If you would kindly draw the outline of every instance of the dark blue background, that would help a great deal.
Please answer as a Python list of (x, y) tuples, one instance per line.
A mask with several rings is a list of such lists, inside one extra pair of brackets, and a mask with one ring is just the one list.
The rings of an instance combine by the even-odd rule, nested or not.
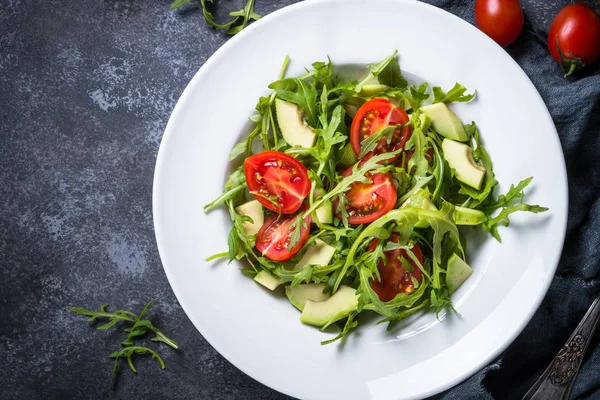
[[(179, 306), (163, 273), (154, 239), (151, 208), (152, 179), (155, 160), (163, 130), (179, 95), (198, 68), (227, 40), (227, 36), (208, 27), (195, 7), (171, 12), (168, 0), (113, 0), (46, 1), (4, 0), (0, 6), (0, 283), (0, 398), (65, 398), (282, 399), (286, 397), (250, 379), (222, 358), (197, 332)], [(566, 81), (545, 49), (545, 35), (554, 15), (567, 1), (523, 0), (527, 26), (518, 41), (508, 49), (530, 77), (544, 99), (557, 125), (568, 166), (570, 203), (567, 239), (557, 275), (545, 300), (526, 330), (495, 362), (458, 387), (439, 396), (451, 399), (521, 397), (564, 343), (600, 289), (600, 201), (600, 103), (600, 76), (590, 73)], [(125, 370), (114, 393), (108, 391), (112, 363), (106, 356), (117, 349), (124, 335), (114, 330), (100, 333), (64, 308), (68, 305), (96, 308), (105, 301), (118, 308), (138, 309), (150, 298), (158, 298), (150, 314), (158, 326), (181, 344), (181, 351), (160, 348), (168, 367), (163, 371), (151, 360), (139, 359), (137, 376)], [(575, 398), (600, 398), (600, 337), (597, 333), (574, 390)], [(472, 22), (472, 1), (430, 1)], [(296, 1), (290, 0), (257, 0), (257, 12), (264, 15)], [(242, 0), (218, 1), (218, 17), (242, 4)], [(506, 116), (507, 129), (511, 129), (510, 115)]]

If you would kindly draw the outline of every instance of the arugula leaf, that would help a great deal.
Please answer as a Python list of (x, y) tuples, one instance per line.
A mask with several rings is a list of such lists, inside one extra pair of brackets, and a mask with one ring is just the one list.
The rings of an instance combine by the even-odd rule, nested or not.
[(132, 371), (132, 372), (137, 373), (137, 371), (133, 363), (132, 358), (134, 354), (150, 354), (152, 358), (157, 360), (162, 369), (166, 369), (166, 365), (164, 361), (157, 352), (149, 348), (140, 346), (129, 346), (117, 352), (114, 352), (108, 356), (115, 359), (113, 370), (110, 383), (110, 389), (113, 390), (115, 381), (117, 376), (119, 372), (118, 363), (119, 358), (126, 357), (128, 365)]
[(308, 124), (313, 128), (317, 126), (318, 117), (317, 116), (317, 91), (314, 86), (310, 86), (302, 80), (298, 78), (288, 78), (276, 81), (270, 84), (269, 88), (274, 90), (277, 96), (283, 100), (296, 104), (302, 109), (306, 116)]
[(483, 207), (483, 211), (489, 212), (499, 208), (508, 207), (514, 204), (515, 201), (520, 201), (524, 199), (525, 195), (524, 190), (529, 184), (533, 179), (533, 177), (530, 177), (520, 181), (517, 186), (511, 185), (508, 192), (505, 194), (501, 194), (496, 201)]
[[(255, 0), (248, 0), (244, 7), (240, 10), (232, 12), (229, 15), (233, 17), (236, 17), (234, 21), (234, 25), (230, 27), (226, 33), (229, 35), (234, 35), (238, 33), (246, 27), (252, 20), (257, 21), (262, 17), (254, 11), (254, 6)], [(237, 24), (236, 23), (241, 19), (241, 23)]]
[(393, 56), (389, 63), (385, 66), (377, 76), (378, 81), (382, 84), (393, 88), (402, 90), (406, 89), (408, 84), (406, 79), (402, 76), (400, 67), (396, 56)]
[[(386, 81), (392, 79), (398, 81), (398, 77), (394, 71), (395, 67), (388, 67), (389, 64), (393, 62), (397, 63), (397, 56), (398, 52), (396, 49), (393, 54), (376, 63), (367, 65), (369, 72), (367, 76), (359, 83), (354, 87), (354, 92), (358, 93), (362, 90), (363, 86), (371, 81), (385, 71), (386, 77), (381, 78)], [(399, 65), (398, 67), (398, 75), (399, 73)]]
[(416, 290), (409, 294), (400, 294), (390, 301), (385, 303), (380, 300), (379, 297), (372, 288), (370, 281), (373, 278), (371, 272), (366, 267), (360, 267), (360, 284), (358, 292), (360, 296), (359, 300), (363, 305), (362, 309), (374, 311), (386, 317), (390, 317), (396, 314), (400, 308), (411, 307), (420, 300), (425, 293), (428, 287), (427, 278), (423, 278), (423, 282)]
[[(525, 195), (524, 190), (529, 184), (534, 177), (529, 177), (519, 182), (516, 186), (511, 185), (508, 192), (504, 195), (500, 195), (496, 201), (482, 208), (490, 218), (482, 224), (482, 228), (493, 236), (499, 242), (501, 242), (501, 238), (498, 232), (498, 225), (509, 226), (510, 222), (509, 215), (518, 211), (528, 211), (534, 213), (546, 212), (548, 208), (535, 205), (530, 205), (523, 202)], [(496, 217), (491, 217), (491, 212), (502, 207), (502, 209)]]
[(493, 169), (491, 158), (482, 144), (479, 137), (479, 132), (475, 122), (464, 126), (467, 133), (475, 141), (476, 147), (473, 151), (473, 156), (480, 164), (486, 168), (486, 176), (484, 182), (484, 187), (480, 190), (475, 189), (461, 182), (459, 193), (468, 195), (472, 199), (470, 207), (475, 207), (484, 202), (492, 192), (497, 183)]
[(138, 316), (135, 320), (133, 326), (130, 328), (126, 329), (126, 332), (129, 332), (128, 338), (124, 341), (122, 343), (123, 346), (133, 346), (134, 342), (133, 341), (134, 336), (141, 336), (146, 333), (146, 329), (135, 330), (140, 326), (140, 322), (149, 310), (149, 308), (154, 301), (153, 299), (147, 303)]
[(163, 369), (167, 367), (164, 362), (157, 352), (147, 347), (135, 346), (134, 341), (143, 336), (149, 331), (153, 332), (156, 336), (150, 340), (157, 342), (162, 342), (170, 346), (175, 349), (179, 348), (178, 344), (173, 340), (169, 338), (160, 331), (152, 324), (150, 320), (143, 319), (148, 312), (154, 300), (150, 300), (138, 315), (126, 310), (118, 310), (114, 312), (108, 312), (108, 304), (102, 304), (99, 311), (92, 311), (84, 308), (68, 306), (67, 309), (80, 315), (89, 316), (88, 321), (94, 321), (98, 319), (108, 319), (109, 321), (105, 324), (96, 328), (99, 330), (105, 330), (113, 326), (122, 321), (134, 324), (130, 327), (125, 329), (128, 334), (127, 339), (121, 343), (124, 347), (121, 351), (115, 352), (109, 355), (110, 358), (116, 358), (110, 383), (111, 390), (113, 390), (115, 381), (119, 371), (118, 364), (119, 358), (126, 357), (129, 366), (134, 373), (137, 372), (132, 361), (133, 354), (144, 354), (148, 353), (157, 360)]
[(252, 222), (251, 218), (247, 216), (238, 214), (235, 210), (234, 204), (231, 200), (227, 200), (226, 202), (233, 225), (228, 238), (230, 262), (234, 258), (241, 259), (245, 256), (255, 271), (256, 267), (252, 261), (252, 260), (257, 261), (264, 266), (268, 266), (268, 263), (259, 261), (253, 250), (253, 243), (254, 236), (246, 235), (245, 231), (243, 226), (244, 222)]
[(330, 87), (330, 88), (334, 87), (333, 74), (333, 65), (331, 61), (328, 56), (328, 63), (322, 62), (316, 62), (312, 64), (315, 73), (314, 76), (315, 81), (319, 83), (325, 87)]
[(475, 97), (475, 93), (471, 94), (465, 95), (466, 87), (462, 85), (457, 82), (452, 89), (451, 89), (445, 94), (441, 88), (436, 86), (432, 88), (434, 99), (433, 104), (441, 102), (447, 104), (454, 102), (469, 102)]
[(207, 213), (211, 211), (215, 208), (226, 202), (231, 200), (239, 196), (247, 186), (244, 173), (242, 165), (231, 174), (226, 182), (223, 193), (214, 200), (208, 204), (203, 207), (204, 212)]
[(486, 231), (490, 233), (499, 242), (501, 242), (501, 238), (498, 232), (498, 225), (509, 226), (510, 222), (508, 216), (513, 213), (519, 211), (527, 211), (538, 214), (536, 213), (544, 212), (548, 210), (548, 208), (537, 205), (531, 205), (521, 202), (513, 206), (503, 208), (499, 214), (495, 217), (491, 218), (487, 221), (482, 224), (482, 228)]
[(294, 287), (304, 282), (305, 283), (310, 283), (312, 279), (313, 275), (314, 269), (312, 265), (305, 265), (304, 267), (300, 269), (297, 273), (295, 273), (292, 281), (290, 285)]
[(409, 105), (411, 109), (415, 111), (419, 109), (423, 101), (427, 100), (430, 96), (427, 92), (428, 87), (428, 83), (422, 83), (420, 86), (411, 85), (408, 91), (396, 91), (391, 93), (403, 99), (405, 103)]
[(230, 152), (229, 161), (235, 160), (239, 155), (243, 154), (247, 157), (252, 156), (252, 146), (254, 138), (261, 132), (261, 124), (257, 124), (253, 130), (246, 138), (239, 142), (234, 146)]
[(436, 317), (439, 321), (439, 316), (440, 312), (444, 310), (445, 308), (450, 307), (454, 312), (458, 314), (454, 308), (451, 301), (447, 287), (442, 287), (444, 288), (440, 288), (434, 289), (430, 292), (430, 297), (431, 307), (436, 311)]
[(416, 193), (420, 188), (424, 187), (433, 179), (433, 175), (430, 175), (426, 177), (422, 176), (415, 176), (415, 182), (412, 188), (401, 197), (399, 199), (397, 203), (401, 205), (402, 204)]
[(325, 120), (323, 124), (324, 129), (314, 129), (317, 136), (317, 141), (315, 145), (309, 149), (310, 154), (317, 160), (319, 164), (316, 173), (319, 177), (326, 170), (326, 175), (332, 182), (334, 179), (335, 171), (335, 167), (326, 169), (329, 164), (334, 146), (345, 141), (347, 137), (339, 132), (344, 120), (345, 111), (341, 105), (337, 105), (333, 111), (329, 121)]
[(290, 224), (289, 229), (293, 229), (289, 244), (287, 246), (288, 250), (294, 248), (299, 241), (301, 236), (302, 229), (309, 229), (306, 220), (302, 217), (302, 213), (299, 213), (294, 219), (294, 221)]
[(377, 324), (380, 324), (385, 322), (389, 322), (387, 329), (389, 331), (392, 329), (394, 324), (399, 321), (409, 316), (414, 314), (429, 305), (429, 300), (423, 300), (423, 302), (417, 305), (414, 305), (410, 308), (406, 309), (402, 309), (398, 311), (394, 314), (378, 321)]
[[(200, 5), (205, 21), (211, 26), (217, 29), (227, 29), (226, 34), (230, 35), (234, 35), (238, 33), (243, 29), (251, 22), (262, 18), (254, 10), (255, 0), (247, 0), (245, 5), (241, 10), (230, 12), (229, 15), (234, 18), (223, 24), (220, 24), (216, 22), (212, 13), (208, 10), (207, 1), (213, 4), (213, 0), (200, 0)], [(192, 0), (176, 0), (171, 3), (171, 8), (174, 9), (178, 8), (190, 2)]]
[(189, 3), (192, 0), (176, 0), (171, 4), (171, 8), (174, 9), (178, 8), (184, 5), (185, 4)]
[(431, 197), (434, 204), (438, 207), (441, 205), (441, 199), (446, 197), (446, 195), (452, 182), (451, 170), (441, 153), (439, 145), (433, 140), (430, 141), (434, 150), (435, 167), (432, 173), (435, 180), (435, 188)]
[(98, 312), (89, 310), (84, 308), (68, 306), (67, 309), (77, 314), (86, 316), (91, 317), (86, 320), (90, 322), (100, 318), (108, 318), (109, 320), (107, 323), (96, 328), (96, 329), (100, 330), (104, 330), (108, 329), (113, 326), (120, 321), (125, 321), (132, 322), (138, 317), (134, 313), (124, 310), (118, 310), (114, 312), (108, 312), (108, 304), (102, 304)]
[(387, 144), (389, 145), (393, 137), (394, 131), (404, 125), (393, 125), (391, 126), (387, 126), (378, 130), (378, 131), (368, 137), (361, 142), (361, 150), (358, 158), (361, 159), (368, 153), (374, 150), (381, 141), (381, 139), (385, 138)]
[(229, 258), (229, 262), (233, 261), (237, 256), (238, 254), (238, 247), (237, 230), (235, 226), (233, 226), (230, 231), (228, 237), (228, 245), (229, 253), (228, 251)]
[(355, 319), (358, 313), (354, 312), (349, 315), (343, 328), (341, 333), (335, 337), (331, 339), (324, 341), (321, 342), (321, 345), (326, 345), (342, 339), (347, 336), (354, 329), (358, 326), (358, 322)]
[(426, 137), (421, 128), (419, 114), (417, 110), (410, 120), (413, 127), (411, 136), (404, 146), (405, 150), (413, 150), (414, 152), (408, 162), (407, 169), (411, 174), (414, 167), (414, 176), (421, 177), (425, 176), (430, 170), (429, 162), (426, 157), (427, 143)]

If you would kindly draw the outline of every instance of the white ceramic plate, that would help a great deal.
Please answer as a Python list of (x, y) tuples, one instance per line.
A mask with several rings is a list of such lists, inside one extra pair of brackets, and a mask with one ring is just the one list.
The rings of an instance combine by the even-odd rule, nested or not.
[[(562, 249), (567, 215), (567, 187), (563, 155), (551, 117), (531, 82), (508, 54), (470, 24), (444, 11), (419, 2), (394, 0), (339, 0), (302, 2), (271, 14), (229, 41), (207, 61), (185, 90), (170, 119), (161, 144), (156, 167), (153, 197), (154, 222), (159, 250), (168, 279), (182, 307), (199, 331), (221, 354), (248, 375), (281, 392), (303, 399), (384, 399), (421, 398), (454, 386), (487, 364), (514, 340), (533, 315), (551, 282)], [(201, 207), (218, 195), (229, 172), (228, 151), (248, 129), (247, 118), (252, 114), (258, 96), (268, 93), (267, 85), (276, 78), (285, 54), (292, 56), (288, 76), (301, 73), (304, 67), (330, 56), (336, 65), (377, 62), (395, 49), (399, 50), (401, 67), (407, 74), (449, 88), (457, 81), (478, 92), (477, 101), (453, 107), (464, 122), (477, 121), (493, 161), (502, 192), (522, 178), (534, 175), (533, 187), (528, 190), (528, 202), (549, 206), (551, 212), (541, 215), (515, 215), (509, 228), (501, 229), (502, 245), (490, 238), (474, 237), (469, 243), (468, 260), (476, 272), (452, 297), (461, 316), (449, 316), (440, 323), (430, 314), (406, 322), (398, 331), (387, 333), (384, 325), (364, 325), (344, 343), (322, 346), (320, 342), (332, 336), (299, 323), (299, 314), (283, 296), (269, 293), (238, 271), (239, 265), (209, 264), (203, 261), (208, 255), (226, 250), (230, 219), (221, 209), (205, 216)]]

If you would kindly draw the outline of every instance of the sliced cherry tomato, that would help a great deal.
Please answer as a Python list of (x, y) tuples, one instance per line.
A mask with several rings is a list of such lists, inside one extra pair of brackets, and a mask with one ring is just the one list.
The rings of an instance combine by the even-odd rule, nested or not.
[(247, 184), (250, 191), (263, 206), (275, 212), (287, 214), (295, 212), (300, 208), (305, 197), (309, 194), (311, 186), (306, 167), (293, 157), (281, 152), (267, 151), (259, 153), (247, 158), (244, 162), (244, 170)]
[[(347, 199), (346, 210), (348, 214), (348, 222), (355, 225), (373, 222), (392, 209), (395, 205), (397, 198), (396, 190), (388, 173), (378, 173), (374, 174), (367, 174), (367, 177), (371, 179), (373, 183), (354, 182), (345, 193)], [(341, 215), (338, 210), (339, 200), (335, 200), (334, 205), (337, 217), (341, 219)], [(349, 176), (352, 172), (352, 166), (342, 173), (344, 177)]]
[(501, 46), (505, 47), (514, 42), (521, 32), (524, 22), (524, 15), (519, 0), (476, 0), (475, 5), (475, 18), (476, 26)]
[[(408, 116), (404, 110), (395, 106), (389, 101), (385, 99), (378, 98), (367, 101), (357, 111), (352, 122), (350, 136), (350, 140), (354, 153), (359, 156), (363, 140), (375, 133), (379, 130), (388, 126), (399, 125), (407, 123), (409, 119)], [(384, 137), (374, 150), (374, 154), (378, 154), (395, 151), (404, 147), (411, 135), (410, 126), (398, 128), (394, 131), (391, 142), (388, 144)]]
[(296, 244), (290, 249), (289, 246), (293, 233), (298, 227), (292, 226), (296, 215), (273, 215), (265, 221), (257, 234), (255, 246), (266, 257), (274, 261), (285, 261), (291, 259), (304, 245), (308, 239), (309, 235), (310, 227), (312, 221), (310, 215), (304, 219), (306, 226), (300, 227), (300, 238)]
[[(371, 286), (377, 294), (381, 301), (386, 302), (391, 301), (397, 294), (402, 293), (410, 294), (415, 288), (412, 278), (414, 278), (420, 283), (422, 279), (422, 272), (418, 265), (413, 261), (404, 249), (396, 249), (385, 252), (386, 261), (381, 260), (378, 265), (378, 269), (381, 281), (377, 281), (375, 277), (371, 282)], [(415, 244), (411, 250), (422, 266), (423, 260), (422, 252), (419, 245)], [(389, 240), (394, 243), (399, 243), (399, 235), (395, 232)], [(374, 251), (377, 245), (378, 240), (374, 240), (369, 247), (369, 251)], [(412, 267), (410, 271), (406, 269), (407, 264)]]
[(553, 57), (567, 72), (566, 76), (570, 75), (577, 70), (593, 63), (600, 57), (600, 18), (593, 10), (582, 3), (578, 3), (568, 5), (557, 14), (551, 25), (548, 36), (548, 47), (550, 52)]

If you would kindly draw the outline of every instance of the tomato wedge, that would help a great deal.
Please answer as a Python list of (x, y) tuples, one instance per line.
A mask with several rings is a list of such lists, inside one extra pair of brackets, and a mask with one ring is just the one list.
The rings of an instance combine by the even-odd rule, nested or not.
[[(422, 272), (418, 265), (413, 261), (404, 249), (396, 249), (385, 252), (386, 262), (381, 260), (378, 265), (378, 270), (382, 281), (378, 281), (375, 277), (371, 282), (371, 286), (378, 296), (381, 301), (386, 302), (391, 301), (397, 294), (402, 293), (410, 294), (415, 288), (412, 278), (415, 278), (418, 282), (422, 282)], [(419, 245), (415, 244), (411, 250), (422, 266), (423, 260), (422, 252)], [(398, 243), (399, 239), (399, 235), (395, 232), (389, 240), (394, 243)], [(374, 251), (377, 245), (378, 240), (376, 238), (369, 246), (369, 251)], [(408, 271), (406, 266), (410, 266)]]
[(290, 249), (289, 246), (293, 233), (298, 227), (292, 226), (296, 215), (273, 215), (265, 221), (257, 234), (255, 246), (264, 256), (274, 261), (286, 261), (292, 258), (304, 245), (308, 239), (310, 227), (312, 221), (310, 215), (304, 219), (306, 227), (300, 227), (300, 238), (296, 244)]
[[(354, 182), (345, 193), (347, 199), (346, 210), (348, 214), (348, 222), (354, 225), (370, 223), (376, 220), (389, 211), (394, 207), (397, 199), (396, 189), (392, 183), (391, 176), (387, 173), (381, 173), (369, 174), (368, 172), (367, 177), (371, 179), (373, 183)], [(335, 199), (334, 205), (337, 217), (341, 219), (341, 214), (338, 210), (339, 200)], [(342, 173), (343, 177), (349, 176), (352, 172), (352, 166)]]
[(309, 194), (311, 186), (306, 167), (293, 157), (281, 152), (273, 151), (267, 151), (259, 153), (247, 158), (244, 162), (244, 170), (247, 184), (250, 191), (259, 202), (268, 209), (280, 213), (287, 214), (296, 212), (300, 207), (305, 197)]
[[(390, 101), (380, 98), (375, 98), (364, 103), (357, 111), (352, 121), (350, 135), (350, 140), (353, 150), (358, 158), (363, 140), (380, 130), (388, 126), (406, 124), (409, 120), (408, 116), (404, 110), (393, 105)], [(404, 147), (411, 134), (410, 127), (407, 126), (402, 128), (397, 128), (393, 133), (391, 142), (388, 144), (385, 138), (382, 139), (372, 153), (378, 154), (395, 151)]]

